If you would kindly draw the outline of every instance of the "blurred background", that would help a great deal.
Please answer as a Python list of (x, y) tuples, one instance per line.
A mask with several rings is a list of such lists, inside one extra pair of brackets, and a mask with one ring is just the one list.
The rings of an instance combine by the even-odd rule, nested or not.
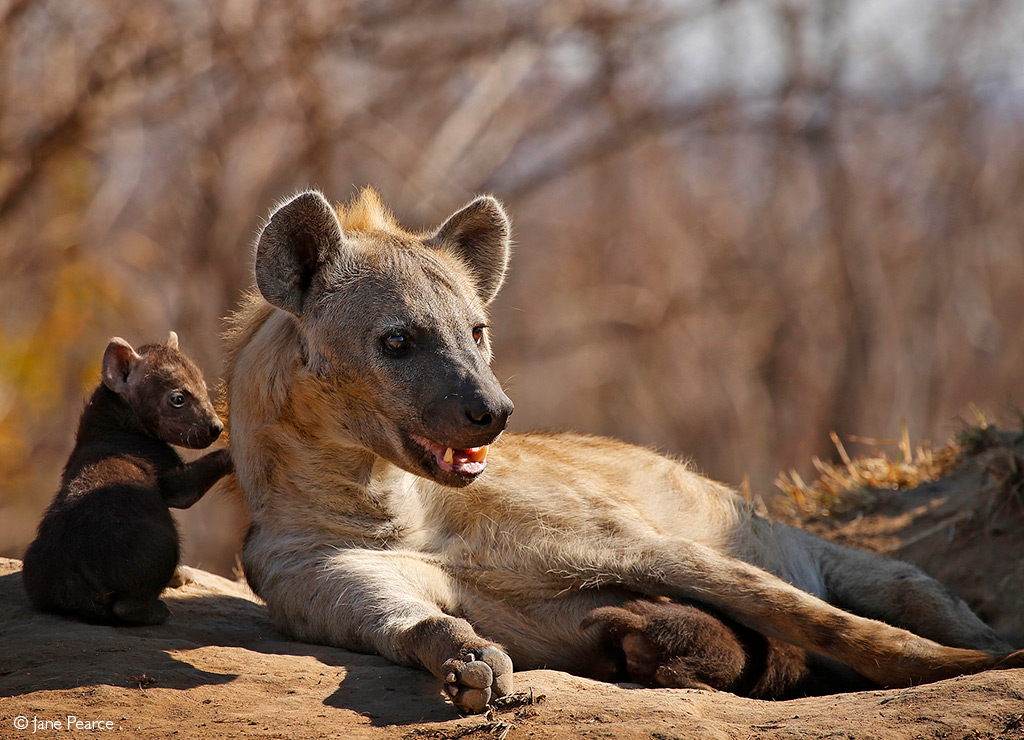
[[(945, 441), (973, 404), (997, 413), (1020, 398), (1024, 359), (1024, 3), (1006, 0), (519, 0), (333, 2), (329, 0), (0, 0), (0, 554), (20, 557), (57, 485), (86, 393), (98, 381), (101, 352), (113, 334), (141, 344), (174, 329), (213, 382), (220, 374), (222, 321), (251, 282), (251, 245), (274, 202), (310, 185), (340, 201), (373, 183), (407, 228), (431, 228), (478, 192), (495, 193), (514, 214), (516, 247), (510, 278), (493, 309), (497, 373), (517, 405), (512, 427), (568, 429), (611, 435), (685, 457), (717, 479), (768, 497), (778, 470), (810, 471), (812, 456), (834, 457), (830, 433), (896, 438), (904, 418), (913, 437)], [(214, 492), (182, 516), (187, 563), (229, 574), (241, 527), (234, 504)]]

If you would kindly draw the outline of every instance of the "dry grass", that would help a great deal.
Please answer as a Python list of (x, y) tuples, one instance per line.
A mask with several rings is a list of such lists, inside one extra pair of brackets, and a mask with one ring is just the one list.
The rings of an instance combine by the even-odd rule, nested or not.
[[(801, 517), (832, 517), (845, 515), (871, 504), (877, 492), (909, 489), (947, 474), (957, 465), (961, 456), (961, 448), (958, 442), (953, 442), (935, 451), (927, 440), (912, 447), (906, 422), (901, 425), (901, 437), (897, 440), (881, 440), (850, 436), (847, 441), (873, 445), (874, 449), (870, 455), (851, 458), (838, 434), (833, 431), (830, 436), (841, 462), (837, 464), (815, 457), (812, 462), (819, 476), (808, 484), (796, 470), (779, 474), (776, 484)], [(897, 448), (892, 457), (885, 448)]]
[(783, 493), (789, 512), (803, 518), (841, 517), (869, 507), (885, 492), (906, 490), (960, 471), (972, 471), (980, 482), (976, 508), (966, 514), (990, 525), (1007, 506), (1024, 507), (1024, 415), (1017, 430), (1004, 430), (989, 422), (981, 412), (976, 411), (976, 423), (964, 426), (951, 442), (935, 451), (927, 440), (912, 446), (906, 423), (901, 424), (901, 437), (897, 440), (881, 440), (850, 436), (847, 441), (870, 445), (874, 448), (869, 455), (851, 457), (837, 433), (830, 434), (841, 462), (834, 463), (815, 458), (812, 462), (819, 476), (808, 483), (796, 470), (778, 475), (776, 486)]

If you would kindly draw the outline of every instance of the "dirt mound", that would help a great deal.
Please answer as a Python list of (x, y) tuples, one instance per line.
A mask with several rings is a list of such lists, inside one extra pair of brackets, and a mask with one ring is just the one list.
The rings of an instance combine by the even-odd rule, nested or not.
[[(438, 683), (426, 673), (396, 666), (378, 657), (288, 640), (274, 629), (262, 604), (241, 584), (191, 569), (192, 582), (164, 594), (173, 616), (164, 626), (133, 628), (93, 626), (32, 611), (22, 591), (18, 561), (0, 559), (0, 738), (41, 737), (245, 738), (399, 738), (417, 740), (468, 738), (928, 738), (1024, 738), (1024, 670), (990, 672), (902, 690), (867, 692), (783, 702), (764, 702), (693, 690), (650, 690), (603, 684), (551, 671), (516, 673), (517, 695), (487, 716), (460, 718), (440, 695)], [(807, 525), (837, 540), (916, 561), (958, 591), (1004, 635), (1018, 646), (1024, 644), (1024, 508), (1020, 504), (1020, 439), (999, 434), (974, 451), (949, 476), (902, 492), (870, 492), (868, 503), (844, 521), (817, 519)]]
[[(834, 492), (839, 499), (850, 498), (853, 504), (842, 518), (821, 516), (804, 519), (799, 525), (835, 542), (914, 562), (962, 596), (979, 615), (1014, 646), (1024, 646), (1024, 431), (1003, 431), (991, 426), (967, 430), (943, 454), (955, 451), (955, 461), (942, 467), (947, 473), (935, 480), (926, 480), (908, 490), (858, 489)], [(850, 481), (863, 477), (858, 468), (878, 468), (879, 457), (866, 461), (849, 461)], [(915, 471), (905, 470), (904, 474), (912, 477)]]

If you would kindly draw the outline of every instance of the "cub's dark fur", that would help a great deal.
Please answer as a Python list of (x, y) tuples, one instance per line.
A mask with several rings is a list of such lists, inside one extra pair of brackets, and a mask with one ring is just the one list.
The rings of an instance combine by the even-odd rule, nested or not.
[(172, 332), (167, 343), (143, 345), (137, 353), (124, 339), (113, 338), (104, 352), (101, 384), (95, 389), (80, 419), (75, 446), (64, 469), (61, 486), (38, 527), (38, 533), (24, 556), (23, 582), (32, 603), (41, 610), (73, 615), (87, 621), (103, 623), (159, 624), (170, 614), (158, 597), (173, 576), (179, 557), (179, 537), (169, 507), (188, 508), (233, 467), (227, 450), (221, 449), (185, 465), (170, 444), (201, 450), (214, 442), (224, 428), (213, 408), (203, 376), (194, 363), (178, 349), (177, 336)]
[(872, 685), (844, 667), (789, 644), (768, 637), (695, 605), (662, 600), (635, 599), (618, 606), (599, 607), (590, 612), (582, 624), (583, 629), (599, 624), (603, 632), (603, 652), (594, 663), (593, 678), (611, 681), (628, 681), (651, 687), (716, 689), (759, 699), (783, 699), (868, 688)]

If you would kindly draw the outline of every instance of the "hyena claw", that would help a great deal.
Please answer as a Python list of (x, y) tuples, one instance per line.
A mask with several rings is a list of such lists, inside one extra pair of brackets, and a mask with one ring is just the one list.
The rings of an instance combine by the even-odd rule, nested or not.
[(491, 699), (506, 695), (512, 688), (512, 661), (505, 653), (495, 646), (486, 646), (482, 648), (464, 653), (461, 658), (448, 660), (444, 665), (445, 677), (445, 692), (462, 713), (482, 713)]

